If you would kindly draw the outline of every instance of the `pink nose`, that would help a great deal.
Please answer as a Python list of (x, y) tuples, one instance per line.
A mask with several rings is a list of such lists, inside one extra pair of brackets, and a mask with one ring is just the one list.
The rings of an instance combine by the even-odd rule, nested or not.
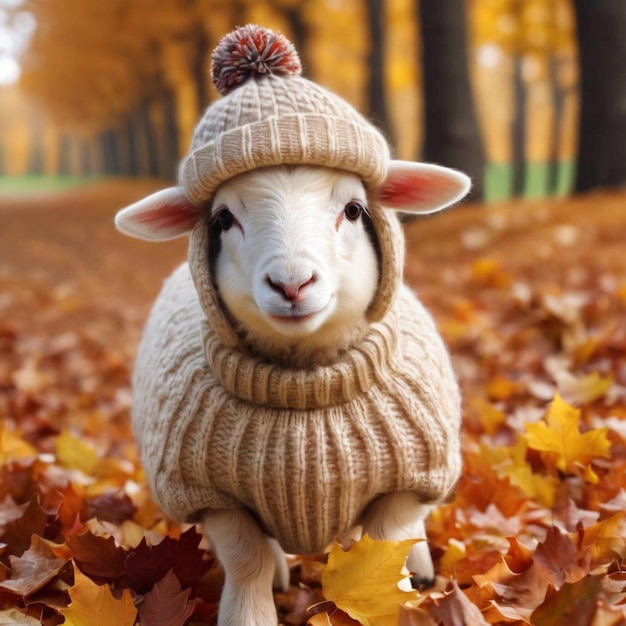
[(267, 279), (268, 285), (275, 291), (281, 294), (286, 299), (295, 303), (303, 297), (303, 292), (307, 287), (315, 282), (315, 276), (313, 275), (305, 281), (284, 281), (273, 280), (268, 274)]

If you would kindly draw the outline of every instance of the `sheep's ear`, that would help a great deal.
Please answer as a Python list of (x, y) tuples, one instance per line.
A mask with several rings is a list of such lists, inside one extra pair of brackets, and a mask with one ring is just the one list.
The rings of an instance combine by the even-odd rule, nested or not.
[(436, 212), (462, 199), (468, 192), (471, 186), (471, 179), (461, 172), (448, 168), (432, 164), (402, 161), (395, 160), (390, 162), (387, 177), (378, 195), (378, 199), (381, 205), (411, 214), (427, 214)]
[(115, 217), (115, 225), (120, 231), (129, 236), (146, 240), (158, 241), (176, 238), (188, 232), (193, 228), (200, 216), (201, 208), (191, 204), (180, 187), (171, 187), (155, 193), (119, 211)]

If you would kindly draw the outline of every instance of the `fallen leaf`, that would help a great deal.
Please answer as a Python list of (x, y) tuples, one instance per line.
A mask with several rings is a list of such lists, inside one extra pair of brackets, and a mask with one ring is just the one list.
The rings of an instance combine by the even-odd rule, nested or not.
[(587, 404), (605, 396), (614, 384), (614, 380), (612, 376), (603, 376), (595, 372), (582, 377), (577, 377), (565, 374), (559, 376), (557, 381), (560, 394), (571, 404)]
[(484, 618), (479, 608), (468, 599), (455, 582), (452, 582), (452, 592), (447, 593), (443, 599), (436, 601), (429, 607), (429, 614), (436, 620), (438, 624), (445, 624), (445, 626), (488, 626), (488, 622)]
[(137, 547), (129, 551), (125, 566), (126, 570), (122, 584), (132, 588), (139, 593), (146, 593), (156, 582), (164, 577), (169, 570), (173, 570), (181, 584), (185, 586), (190, 585), (207, 572), (214, 562), (207, 553), (199, 548), (202, 537), (192, 526), (182, 534), (178, 540), (168, 536), (156, 545), (151, 546), (144, 537)]
[(332, 601), (341, 609), (364, 626), (396, 626), (401, 605), (415, 596), (415, 592), (404, 592), (399, 589), (398, 584), (401, 580), (408, 578), (408, 574), (403, 574), (403, 569), (410, 550), (416, 544), (415, 540), (393, 541), (373, 540), (366, 534), (347, 551), (344, 551), (338, 543), (334, 545), (322, 576), (322, 590), (325, 598)]
[(603, 565), (614, 559), (616, 555), (622, 558), (626, 558), (626, 511), (621, 511), (608, 519), (597, 523), (585, 529), (579, 531), (582, 535), (582, 539), (580, 545), (581, 550), (589, 549), (594, 563), (598, 565)]
[(193, 613), (196, 602), (190, 600), (191, 589), (181, 590), (181, 585), (171, 569), (162, 579), (157, 582), (149, 592), (145, 594), (138, 608), (140, 621), (151, 626), (183, 626), (187, 620)]
[[(581, 467), (590, 470), (589, 466), (592, 460), (599, 458), (610, 458), (611, 443), (607, 436), (608, 428), (593, 429), (582, 434), (579, 429), (580, 415), (580, 410), (568, 404), (557, 394), (550, 406), (544, 421), (526, 425), (526, 438), (529, 448), (554, 455), (557, 468), (563, 472), (575, 472)], [(587, 474), (587, 479), (594, 479)]]
[(10, 555), (11, 578), (0, 583), (0, 589), (14, 593), (22, 597), (28, 596), (38, 591), (54, 578), (65, 564), (66, 560), (58, 559), (38, 535), (33, 535), (30, 547), (21, 557)]
[(69, 589), (70, 605), (65, 609), (61, 610), (61, 614), (65, 617), (65, 626), (133, 626), (137, 615), (137, 610), (134, 605), (131, 592), (127, 589), (123, 590), (120, 600), (114, 597), (108, 585), (98, 585), (76, 567), (74, 567), (74, 585)]
[(39, 496), (33, 496), (30, 500), (21, 517), (6, 524), (4, 532), (2, 535), (2, 541), (8, 545), (10, 551), (13, 555), (20, 556), (28, 549), (31, 544), (31, 539), (33, 535), (39, 535), (43, 537), (47, 522), (47, 514), (42, 508), (40, 504)]
[(115, 580), (122, 578), (125, 574), (126, 553), (122, 548), (116, 545), (113, 537), (106, 538), (95, 535), (90, 531), (69, 535), (66, 539), (67, 546), (73, 551), (75, 561), (84, 573), (96, 579)]
[(64, 430), (56, 439), (56, 455), (60, 465), (69, 469), (75, 470), (79, 470), (90, 476), (94, 475), (100, 462), (100, 458), (92, 447), (79, 438)]
[(544, 602), (532, 613), (531, 622), (534, 626), (590, 626), (597, 609), (597, 596), (601, 587), (600, 577), (594, 576), (588, 576), (573, 584), (565, 583), (561, 589), (549, 595)]

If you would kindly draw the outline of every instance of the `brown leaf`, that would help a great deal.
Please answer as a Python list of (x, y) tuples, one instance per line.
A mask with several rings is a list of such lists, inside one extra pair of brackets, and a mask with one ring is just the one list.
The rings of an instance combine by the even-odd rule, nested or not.
[(538, 546), (534, 554), (534, 562), (545, 571), (545, 575), (550, 577), (551, 583), (558, 589), (564, 583), (576, 583), (590, 572), (580, 566), (579, 561), (580, 556), (576, 547), (569, 537), (554, 526), (548, 531), (545, 541)]
[(56, 576), (67, 561), (56, 558), (54, 554), (38, 535), (33, 535), (30, 547), (21, 557), (10, 556), (10, 561), (12, 572), (11, 579), (0, 582), (0, 588), (23, 597), (29, 596), (42, 588)]
[(28, 549), (31, 544), (31, 536), (36, 535), (43, 536), (47, 520), (47, 515), (40, 505), (38, 496), (33, 496), (24, 511), (21, 517), (8, 523), (2, 536), (2, 541), (8, 545), (8, 551), (14, 555), (20, 556)]
[(429, 608), (429, 614), (440, 623), (450, 626), (466, 626), (470, 624), (473, 626), (488, 626), (488, 622), (484, 618), (481, 612), (476, 605), (472, 604), (454, 581), (452, 584), (452, 591), (446, 595), (443, 599), (436, 601)]
[(181, 585), (171, 569), (143, 598), (138, 607), (140, 620), (144, 623), (153, 626), (183, 626), (187, 619), (193, 614), (196, 602), (188, 600), (192, 589), (181, 590)]
[(599, 576), (588, 576), (573, 584), (565, 583), (561, 589), (549, 595), (543, 604), (533, 611), (531, 618), (533, 626), (590, 626), (597, 609), (597, 596), (601, 587), (601, 580)]

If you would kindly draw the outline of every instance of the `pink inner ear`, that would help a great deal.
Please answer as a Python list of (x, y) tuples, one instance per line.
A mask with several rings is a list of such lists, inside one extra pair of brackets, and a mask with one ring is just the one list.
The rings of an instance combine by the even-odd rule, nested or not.
[(200, 210), (189, 205), (164, 204), (148, 211), (144, 211), (137, 214), (133, 218), (135, 222), (149, 227), (154, 227), (160, 229), (170, 229), (175, 227), (190, 226), (196, 222), (199, 216)]
[(393, 207), (398, 201), (401, 205), (407, 202), (423, 202), (427, 200), (427, 196), (424, 192), (423, 185), (423, 181), (413, 177), (399, 175), (394, 177), (390, 176), (386, 181), (381, 191), (379, 196), (382, 203), (389, 202)]
[(427, 176), (401, 174), (389, 176), (380, 193), (379, 198), (383, 204), (387, 203), (391, 206), (401, 208), (407, 204), (425, 204), (430, 203), (442, 195), (446, 195), (455, 189), (455, 183), (444, 176), (436, 176), (431, 173)]

